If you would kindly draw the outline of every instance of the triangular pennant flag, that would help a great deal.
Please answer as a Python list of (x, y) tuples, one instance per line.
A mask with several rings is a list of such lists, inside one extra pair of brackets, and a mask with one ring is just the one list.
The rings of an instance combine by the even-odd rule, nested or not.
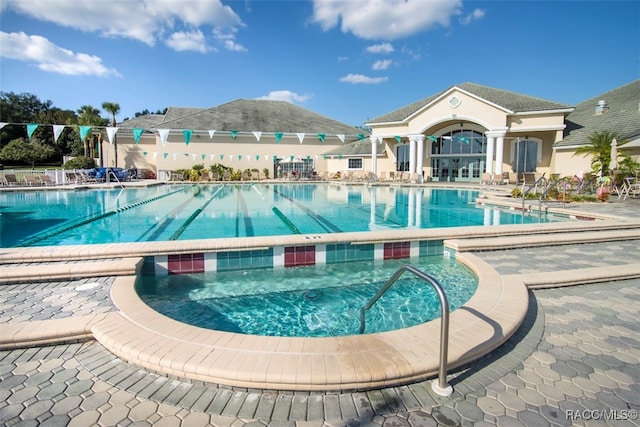
[(215, 154), (211, 154), (210, 156), (210, 160), (213, 161), (215, 157)]
[(65, 127), (65, 125), (53, 125), (54, 142), (57, 142), (58, 139)]
[(238, 131), (236, 130), (231, 130), (230, 133), (233, 139), (235, 139), (237, 135)]
[(277, 143), (280, 143), (283, 136), (283, 133), (281, 132), (275, 132), (274, 135), (276, 139)]
[(27, 124), (27, 132), (28, 138), (32, 138), (31, 137), (38, 126), (38, 124), (29, 123), (31, 124)]
[(166, 145), (170, 130), (171, 129), (157, 129), (159, 134), (160, 135), (163, 146), (165, 146)]
[(343, 144), (345, 141), (345, 135), (343, 134), (338, 134), (337, 136), (341, 141)]
[(324, 142), (325, 140), (326, 135), (322, 133), (317, 134), (318, 137), (321, 142)]
[(165, 159), (168, 157), (168, 153), (166, 152), (165, 153), (164, 151), (163, 156)]
[(262, 132), (260, 131), (253, 131), (254, 136), (255, 136), (257, 141), (259, 142), (260, 140), (260, 136), (261, 138)]
[(153, 158), (156, 159), (158, 154), (157, 152), (153, 152)]
[(298, 133), (295, 135), (297, 135), (300, 143), (301, 145), (305, 136), (305, 133)]
[(177, 153), (173, 153), (173, 160), (175, 161), (177, 158)]
[(223, 160), (224, 158), (224, 154), (220, 154), (220, 159)]
[(342, 155), (338, 155), (338, 159), (341, 160), (342, 160)]
[(256, 155), (255, 158), (257, 160), (259, 160), (260, 156), (261, 155)]
[(364, 140), (365, 136), (364, 134), (357, 134), (357, 135), (360, 140)]
[(251, 160), (251, 156), (247, 155), (246, 157), (248, 162), (249, 161)]
[(240, 160), (242, 159), (242, 155), (239, 155), (237, 156), (239, 161)]
[(323, 159), (326, 160), (327, 159), (327, 155), (325, 154), (323, 154)]
[(135, 128), (133, 129), (133, 133), (134, 139), (136, 144), (138, 144), (142, 134), (144, 131), (144, 129), (140, 128)]
[(294, 156), (292, 154), (290, 157), (290, 161), (293, 161), (294, 160)]
[(206, 154), (201, 154), (201, 159), (204, 161), (206, 157)]
[(394, 137), (399, 144), (401, 143), (401, 136), (396, 135), (395, 137), (394, 135)]
[(232, 160), (233, 160), (233, 155), (229, 155), (229, 159)]
[(195, 162), (196, 158), (196, 154), (192, 154), (192, 161)]
[(216, 131), (217, 130), (210, 130), (208, 131), (210, 138), (211, 139), (212, 139)]
[(114, 144), (113, 143), (115, 139), (115, 135), (118, 129), (118, 127), (106, 127), (107, 135), (110, 144)]
[(8, 122), (0, 122), (0, 129), (1, 129), (8, 124), (6, 123)]
[(183, 133), (186, 145), (189, 145), (193, 131), (191, 130), (183, 130)]
[(149, 152), (143, 151), (143, 155), (146, 157), (148, 153)]
[(378, 144), (382, 144), (383, 140), (383, 137), (382, 136), (378, 136), (377, 139)]
[(306, 158), (307, 161), (311, 160), (310, 159), (310, 155), (307, 155)]
[(468, 144), (469, 144), (469, 140), (465, 137), (461, 137), (459, 138), (463, 143)]
[(80, 134), (80, 139), (83, 140), (84, 140), (87, 135), (90, 131), (91, 130), (91, 126), (79, 126)]
[(437, 142), (437, 138), (433, 135), (429, 135), (428, 138), (434, 142)]

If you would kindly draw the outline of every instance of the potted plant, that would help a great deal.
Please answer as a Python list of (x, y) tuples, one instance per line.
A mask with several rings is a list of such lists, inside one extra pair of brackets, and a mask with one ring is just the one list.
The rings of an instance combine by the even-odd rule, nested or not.
[(602, 177), (600, 180), (600, 185), (596, 191), (597, 196), (600, 201), (603, 202), (607, 201), (610, 195), (611, 190), (610, 185), (611, 187), (611, 178), (609, 177)]

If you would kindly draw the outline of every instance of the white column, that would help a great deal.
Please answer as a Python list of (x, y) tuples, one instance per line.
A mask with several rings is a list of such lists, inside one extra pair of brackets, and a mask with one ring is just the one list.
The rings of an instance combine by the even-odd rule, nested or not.
[(416, 172), (416, 141), (414, 136), (410, 136), (409, 141), (410, 146), (409, 159), (409, 173), (412, 174)]
[(493, 174), (493, 167), (494, 145), (494, 137), (492, 136), (487, 136), (487, 147), (486, 151), (485, 170), (486, 173)]
[(504, 135), (497, 136), (496, 147), (496, 158), (495, 173), (500, 176), (502, 175), (503, 163), (504, 141)]
[(424, 142), (425, 136), (421, 134), (416, 136), (417, 146), (417, 159), (416, 172), (419, 174), (418, 183), (423, 183), (422, 175), (423, 177), (423, 168), (424, 146)]
[(372, 155), (371, 162), (372, 160), (371, 170), (372, 174), (377, 178), (377, 149), (378, 137), (371, 136), (369, 137), (371, 144), (371, 151)]

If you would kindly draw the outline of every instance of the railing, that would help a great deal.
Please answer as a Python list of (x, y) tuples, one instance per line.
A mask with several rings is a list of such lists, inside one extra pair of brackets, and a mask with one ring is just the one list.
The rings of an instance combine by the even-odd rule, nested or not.
[[(548, 182), (543, 173), (543, 175), (539, 178), (525, 190), (524, 191), (523, 190), (521, 195), (522, 199), (522, 211), (524, 214), (525, 210), (525, 206), (526, 194), (527, 194), (533, 189), (537, 191), (537, 187), (543, 183), (544, 183)], [(523, 183), (523, 187), (524, 189), (524, 185)], [(545, 186), (546, 188), (546, 183)]]
[(448, 396), (452, 394), (453, 390), (446, 380), (447, 374), (448, 344), (449, 318), (449, 306), (447, 298), (441, 286), (436, 279), (418, 269), (411, 265), (404, 265), (398, 269), (390, 279), (385, 283), (381, 287), (378, 291), (360, 311), (360, 319), (361, 323), (360, 330), (360, 334), (364, 333), (365, 329), (365, 314), (378, 300), (400, 277), (406, 271), (407, 271), (428, 282), (435, 290), (439, 297), (441, 308), (441, 327), (438, 382), (432, 382), (432, 388), (435, 393), (442, 396)]

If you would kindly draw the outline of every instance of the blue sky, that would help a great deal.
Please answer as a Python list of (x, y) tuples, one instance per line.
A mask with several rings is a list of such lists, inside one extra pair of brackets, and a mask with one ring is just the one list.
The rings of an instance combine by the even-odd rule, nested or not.
[(452, 86), (468, 81), (573, 105), (640, 78), (640, 1), (567, 1), (353, 0), (274, 1), (268, 0), (88, 0), (2, 0), (0, 7), (0, 91), (32, 94), (61, 108), (76, 110), (85, 104), (99, 108), (106, 101), (120, 104), (119, 121), (145, 109), (153, 111), (171, 106), (208, 108), (239, 99), (267, 98), (287, 100), (305, 108), (355, 126)]

